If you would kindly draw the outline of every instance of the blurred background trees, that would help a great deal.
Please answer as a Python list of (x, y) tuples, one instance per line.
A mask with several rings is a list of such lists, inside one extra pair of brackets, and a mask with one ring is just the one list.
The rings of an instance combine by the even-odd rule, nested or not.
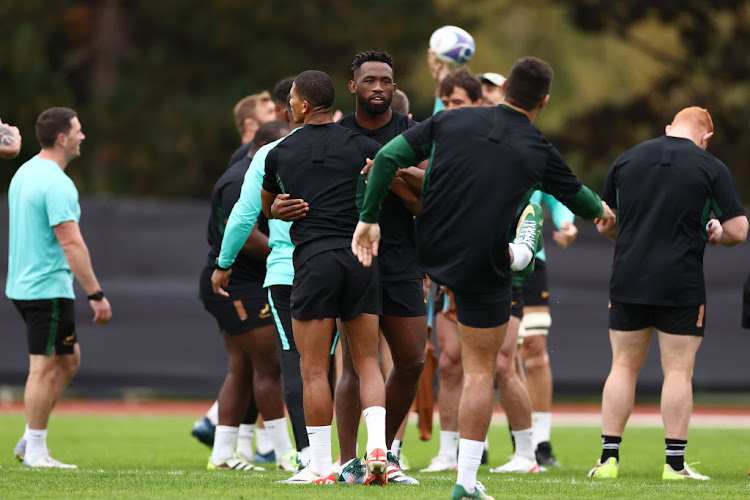
[(0, 175), (6, 187), (15, 168), (39, 150), (33, 133), (37, 113), (54, 104), (77, 108), (87, 137), (81, 158), (68, 169), (82, 193), (150, 197), (190, 198), (207, 196), (239, 141), (230, 112), (240, 97), (271, 88), (282, 77), (313, 68), (331, 73), (337, 88), (336, 106), (346, 113), (353, 109), (353, 100), (346, 87), (354, 53), (371, 48), (385, 48), (395, 57), (397, 84), (409, 95), (415, 119), (422, 120), (431, 113), (434, 88), (424, 59), (430, 32), (444, 24), (458, 24), (473, 34), (478, 51), (469, 65), (473, 72), (495, 71), (506, 75), (515, 58), (531, 54), (549, 61), (556, 70), (550, 106), (540, 115), (537, 125), (567, 157), (574, 171), (598, 190), (612, 161), (633, 144), (660, 134), (676, 111), (691, 104), (709, 108), (717, 131), (709, 149), (730, 167), (746, 200), (750, 192), (750, 121), (744, 107), (750, 101), (749, 66), (746, 50), (750, 41), (750, 0), (626, 0), (615, 2), (600, 0), (473, 0), (394, 0), (371, 4), (346, 0), (320, 0), (313, 2), (279, 2), (248, 0), (135, 0), (47, 1), (4, 0), (0, 5), (0, 117), (19, 126), (25, 139), (22, 155), (0, 167)]

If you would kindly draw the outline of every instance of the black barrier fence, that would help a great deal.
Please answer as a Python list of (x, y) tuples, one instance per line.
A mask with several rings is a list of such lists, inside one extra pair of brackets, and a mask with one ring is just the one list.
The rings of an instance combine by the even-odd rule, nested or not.
[[(129, 393), (199, 397), (215, 397), (228, 364), (216, 323), (198, 300), (198, 278), (208, 250), (205, 237), (209, 202), (173, 202), (113, 199), (83, 199), (81, 224), (99, 279), (113, 307), (113, 321), (105, 327), (92, 325), (92, 313), (78, 284), (76, 310), (77, 331), (82, 349), (82, 365), (70, 389), (85, 396), (112, 397)], [(580, 236), (570, 248), (563, 251), (552, 242), (550, 223), (545, 228), (553, 323), (548, 341), (556, 394), (566, 392), (599, 394), (609, 369), (611, 357), (607, 326), (608, 280), (614, 244), (598, 234), (590, 222), (579, 222)], [(750, 332), (740, 329), (742, 283), (750, 267), (747, 245), (731, 249), (709, 247), (706, 251), (705, 268), (707, 291), (706, 335), (698, 355), (693, 385), (697, 391), (747, 391), (750, 387)], [(27, 372), (28, 358), (23, 322), (9, 299), (0, 299), (0, 385), (23, 386)], [(661, 381), (658, 347), (655, 341), (639, 379), (639, 391), (659, 392)], [(0, 203), (0, 276), (4, 284), (7, 268), (8, 206), (5, 198)]]

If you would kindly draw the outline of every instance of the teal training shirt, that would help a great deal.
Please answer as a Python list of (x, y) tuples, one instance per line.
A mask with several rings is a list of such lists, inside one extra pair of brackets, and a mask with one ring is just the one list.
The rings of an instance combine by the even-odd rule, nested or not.
[(80, 212), (77, 188), (57, 163), (35, 156), (20, 167), (11, 180), (8, 196), (9, 208), (9, 247), (6, 295), (13, 300), (33, 300), (59, 298), (75, 298), (73, 287), (73, 276), (53, 228), (63, 222), (70, 221), (79, 222)]
[[(227, 268), (232, 265), (253, 227), (262, 209), (261, 200), (261, 189), (265, 168), (265, 160), (270, 150), (285, 138), (281, 138), (260, 148), (255, 154), (245, 175), (239, 199), (232, 210), (228, 219), (223, 238), (219, 261), (221, 267)], [(278, 285), (292, 285), (294, 274), (292, 259), (294, 248), (289, 235), (290, 228), (292, 223), (274, 219), (269, 219), (269, 246), (271, 251), (266, 261), (266, 275), (263, 287)]]
[[(550, 210), (552, 214), (553, 223), (558, 230), (560, 229), (562, 222), (566, 221), (570, 223), (574, 223), (575, 216), (571, 210), (553, 196), (540, 190), (536, 190), (531, 196), (529, 202), (533, 202), (539, 204), (544, 203)], [(540, 260), (546, 261), (546, 256), (544, 246), (534, 257)]]

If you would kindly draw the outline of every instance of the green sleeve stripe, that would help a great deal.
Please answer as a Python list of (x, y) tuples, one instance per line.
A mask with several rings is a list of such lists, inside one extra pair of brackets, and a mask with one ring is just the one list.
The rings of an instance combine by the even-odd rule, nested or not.
[(412, 148), (403, 136), (399, 135), (381, 148), (375, 157), (373, 166), (371, 170), (365, 194), (360, 220), (367, 223), (378, 223), (383, 201), (387, 195), (398, 168), (406, 168), (412, 165), (416, 164), (417, 156)]
[(568, 201), (564, 204), (579, 216), (585, 219), (593, 219), (603, 214), (603, 208), (600, 197), (597, 194), (587, 187), (582, 185), (580, 191)]

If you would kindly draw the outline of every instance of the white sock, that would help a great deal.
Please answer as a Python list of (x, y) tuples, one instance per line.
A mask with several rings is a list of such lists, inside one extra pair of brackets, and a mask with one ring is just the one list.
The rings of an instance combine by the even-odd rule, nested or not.
[(240, 424), (237, 439), (237, 447), (236, 449), (237, 453), (247, 458), (252, 460), (253, 456), (252, 442), (253, 440), (256, 424)]
[(47, 431), (46, 429), (36, 430), (27, 428), (25, 433), (27, 442), (24, 459), (26, 463), (32, 464), (41, 458), (47, 455), (48, 452), (46, 443)]
[(287, 421), (286, 417), (282, 417), (274, 420), (267, 420), (264, 422), (266, 429), (267, 436), (269, 437), (275, 452), (277, 462), (281, 460), (281, 456), (293, 449), (294, 449), (289, 436)]
[(397, 439), (394, 439), (390, 450), (393, 455), (397, 458), (401, 457), (400, 456), (401, 441)]
[(215, 431), (214, 443), (211, 458), (213, 463), (217, 465), (225, 462), (232, 457), (237, 439), (239, 427), (229, 426), (217, 425)]
[(268, 431), (264, 428), (256, 428), (256, 452), (260, 454), (265, 455), (274, 450), (273, 444), (269, 436)]
[(28, 440), (27, 436), (29, 429), (28, 425), (26, 425), (25, 428), (23, 436), (23, 439)]
[(218, 401), (215, 401), (214, 403), (205, 415), (211, 422), (214, 426), (218, 425)]
[(533, 445), (532, 434), (532, 428), (518, 431), (511, 431), (515, 441), (515, 455), (524, 457), (531, 460), (535, 460), (535, 449)]
[(531, 262), (534, 256), (527, 246), (523, 244), (509, 243), (509, 246), (513, 253), (513, 261), (510, 268), (514, 271), (519, 271), (525, 269)]
[(458, 452), (459, 432), (455, 431), (444, 431), (440, 430), (440, 446), (438, 454), (450, 457), (452, 459), (456, 458)]
[(481, 462), (481, 458), (484, 450), (484, 441), (477, 441), (461, 438), (460, 442), (458, 460), (458, 469), (457, 484), (463, 486), (467, 493), (473, 493), (475, 490), (477, 472)]
[(387, 448), (385, 441), (385, 429), (386, 411), (384, 407), (380, 406), (371, 406), (363, 410), (363, 414), (367, 429), (367, 438), (366, 453), (368, 454), (375, 449), (379, 448), (386, 452)]
[(540, 442), (546, 442), (550, 441), (551, 417), (551, 412), (532, 412), (532, 423), (533, 445), (535, 451)]
[(311, 458), (311, 450), (310, 446), (304, 448), (298, 452), (298, 459), (303, 467), (307, 467), (309, 463)]
[(320, 476), (327, 477), (333, 472), (332, 459), (331, 430), (331, 425), (326, 426), (306, 426), (307, 429), (311, 453), (310, 464), (310, 468), (312, 472)]

